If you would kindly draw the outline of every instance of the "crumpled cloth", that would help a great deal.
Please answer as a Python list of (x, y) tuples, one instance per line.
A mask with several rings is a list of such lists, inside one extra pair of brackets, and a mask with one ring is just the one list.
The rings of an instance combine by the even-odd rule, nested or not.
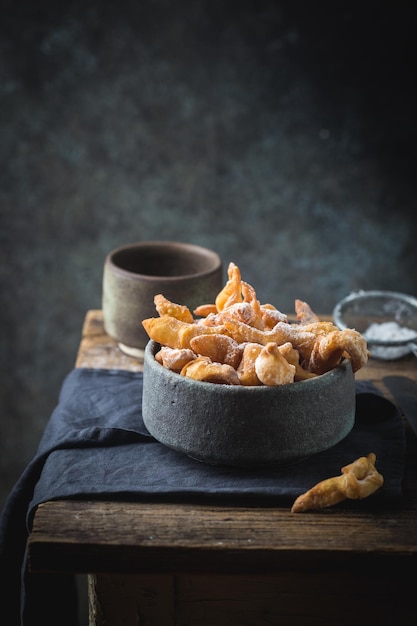
[(400, 507), (405, 453), (405, 436), (402, 418), (395, 406), (387, 400), (369, 383), (357, 381), (355, 426), (347, 437), (331, 449), (294, 464), (274, 468), (246, 469), (206, 465), (162, 445), (151, 436), (144, 425), (141, 414), (142, 374), (118, 370), (103, 370), (81, 368), (70, 371), (63, 384), (58, 403), (49, 420), (36, 455), (26, 468), (7, 500), (0, 522), (0, 567), (4, 601), (3, 612), (10, 615), (9, 626), (23, 626), (56, 624), (58, 614), (61, 625), (77, 624), (72, 577), (43, 574), (28, 574), (26, 563), (26, 542), (37, 505), (50, 499), (83, 498), (185, 501), (238, 504), (261, 506), (290, 506), (296, 497), (324, 478), (340, 474), (341, 467), (358, 457), (374, 452), (377, 458), (376, 467), (384, 477), (384, 486), (368, 500), (347, 502), (337, 506), (357, 507), (369, 509)]

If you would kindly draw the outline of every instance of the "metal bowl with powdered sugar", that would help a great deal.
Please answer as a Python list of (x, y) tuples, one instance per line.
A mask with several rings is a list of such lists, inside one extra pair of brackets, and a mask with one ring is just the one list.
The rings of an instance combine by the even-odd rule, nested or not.
[(334, 322), (340, 329), (355, 328), (366, 338), (371, 357), (389, 360), (399, 359), (412, 353), (417, 357), (417, 298), (411, 295), (389, 291), (365, 291), (361, 290), (352, 293), (337, 303), (333, 311)]

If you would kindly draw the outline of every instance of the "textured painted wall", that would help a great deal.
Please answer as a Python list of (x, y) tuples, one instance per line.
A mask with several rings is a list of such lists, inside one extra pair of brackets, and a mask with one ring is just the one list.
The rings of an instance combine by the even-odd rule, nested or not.
[(357, 288), (395, 289), (417, 295), (416, 196), (416, 100), (413, 90), (415, 81), (416, 9), (403, 3), (357, 2), (328, 2), (181, 0), (36, 2), (3, 0), (0, 24), (1, 292), (1, 378), (0, 493), (1, 503), (35, 450), (66, 373), (73, 367), (85, 311), (101, 306), (102, 267), (106, 253), (115, 246), (137, 240), (166, 239), (189, 241), (212, 247), (228, 262), (233, 259), (263, 300), (271, 301), (284, 311), (292, 310), (294, 298), (306, 299), (317, 311), (330, 311), (338, 299)]

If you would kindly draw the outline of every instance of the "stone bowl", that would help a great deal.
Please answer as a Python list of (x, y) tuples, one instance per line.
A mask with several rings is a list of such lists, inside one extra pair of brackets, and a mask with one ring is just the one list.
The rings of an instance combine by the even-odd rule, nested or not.
[(353, 427), (355, 415), (355, 382), (350, 362), (345, 361), (335, 369), (312, 379), (275, 387), (261, 386), (246, 387), (195, 381), (167, 369), (157, 362), (154, 357), (160, 345), (151, 340), (145, 348), (142, 410), (144, 423), (149, 431), (160, 443), (207, 464), (243, 467), (259, 467), (293, 463), (332, 447), (346, 437)]

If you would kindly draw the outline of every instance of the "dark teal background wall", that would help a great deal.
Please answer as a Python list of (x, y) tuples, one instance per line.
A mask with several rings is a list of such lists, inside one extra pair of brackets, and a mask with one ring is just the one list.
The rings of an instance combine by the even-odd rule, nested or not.
[(66, 373), (73, 367), (85, 312), (101, 306), (102, 267), (106, 253), (116, 246), (136, 240), (169, 239), (194, 242), (218, 250), (226, 264), (232, 260), (240, 266), (244, 279), (253, 284), (260, 298), (289, 312), (296, 297), (306, 300), (318, 311), (331, 311), (337, 300), (356, 288), (394, 289), (417, 295), (416, 196), (416, 61), (416, 11), (414, 3), (346, 2), (180, 0), (31, 2), (3, 0), (0, 24), (1, 387), (0, 480), (1, 503), (35, 450)]

